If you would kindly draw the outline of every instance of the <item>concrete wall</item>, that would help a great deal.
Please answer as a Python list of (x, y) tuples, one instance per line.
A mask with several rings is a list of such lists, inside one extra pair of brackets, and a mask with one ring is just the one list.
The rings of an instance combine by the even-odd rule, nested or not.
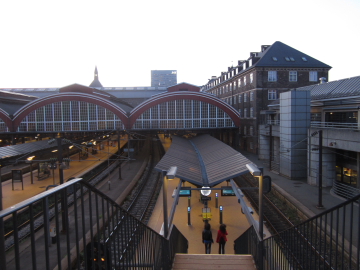
[(302, 179), (307, 177), (306, 171), (307, 153), (307, 131), (310, 126), (310, 102), (311, 100), (309, 91), (301, 91), (291, 90), (280, 95), (280, 120), (281, 118), (280, 127), (280, 174), (290, 178), (291, 179)]

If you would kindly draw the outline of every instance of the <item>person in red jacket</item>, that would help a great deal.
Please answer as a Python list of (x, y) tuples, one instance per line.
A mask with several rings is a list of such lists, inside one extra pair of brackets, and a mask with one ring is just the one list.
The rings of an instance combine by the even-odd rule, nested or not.
[(227, 231), (226, 230), (226, 225), (221, 223), (220, 228), (218, 231), (216, 242), (219, 243), (219, 254), (225, 254), (225, 246), (227, 239), (226, 235), (228, 235)]

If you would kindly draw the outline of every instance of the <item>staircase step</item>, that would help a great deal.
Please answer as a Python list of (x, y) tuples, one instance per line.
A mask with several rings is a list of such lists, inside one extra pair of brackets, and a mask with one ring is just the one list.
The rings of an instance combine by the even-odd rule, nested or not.
[(176, 254), (175, 257), (173, 267), (172, 269), (190, 270), (195, 269), (202, 269), (206, 270), (217, 269), (232, 270), (230, 269), (252, 270), (256, 270), (255, 264), (251, 255), (231, 255), (209, 254)]

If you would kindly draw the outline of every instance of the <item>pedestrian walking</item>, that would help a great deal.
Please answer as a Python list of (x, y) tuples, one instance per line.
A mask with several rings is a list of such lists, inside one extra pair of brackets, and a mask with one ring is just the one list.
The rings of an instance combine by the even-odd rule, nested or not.
[(209, 223), (205, 223), (204, 229), (202, 233), (202, 241), (205, 245), (205, 254), (211, 254), (211, 246), (213, 242), (212, 234), (211, 229), (211, 227)]
[(228, 235), (228, 234), (226, 230), (226, 226), (225, 224), (221, 224), (219, 229), (218, 232), (216, 242), (219, 243), (219, 254), (225, 254), (225, 246), (227, 239), (226, 235)]

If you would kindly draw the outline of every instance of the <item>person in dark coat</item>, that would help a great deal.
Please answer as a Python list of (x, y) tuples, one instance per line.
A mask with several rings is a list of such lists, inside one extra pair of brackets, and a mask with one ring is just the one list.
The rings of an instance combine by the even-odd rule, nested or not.
[(226, 226), (225, 224), (221, 224), (219, 229), (218, 232), (216, 242), (219, 243), (219, 254), (225, 254), (225, 246), (227, 239), (226, 235), (228, 235), (228, 234), (226, 230)]
[(205, 245), (205, 253), (207, 254), (211, 254), (211, 246), (213, 242), (212, 234), (211, 229), (211, 227), (209, 223), (205, 223), (204, 229), (202, 233), (202, 241)]

